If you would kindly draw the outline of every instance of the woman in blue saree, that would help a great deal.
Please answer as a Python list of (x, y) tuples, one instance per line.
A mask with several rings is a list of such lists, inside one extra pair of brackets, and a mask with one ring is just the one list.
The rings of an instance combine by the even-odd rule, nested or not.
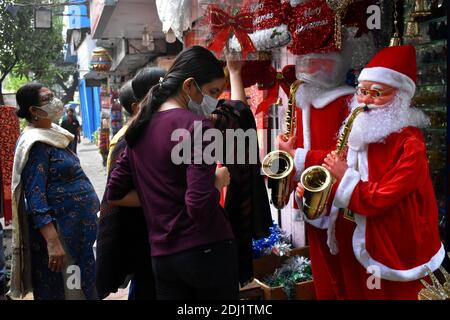
[(17, 113), (19, 117), (27, 119), (29, 124), (19, 139), (16, 148), (13, 173), (13, 223), (15, 227), (12, 283), (10, 295), (19, 297), (32, 291), (35, 300), (89, 299), (97, 299), (95, 287), (95, 261), (92, 247), (96, 238), (99, 201), (92, 185), (82, 169), (78, 158), (68, 147), (74, 135), (54, 124), (63, 113), (62, 103), (53, 97), (53, 93), (42, 85), (33, 83), (22, 86), (15, 95), (20, 108)]

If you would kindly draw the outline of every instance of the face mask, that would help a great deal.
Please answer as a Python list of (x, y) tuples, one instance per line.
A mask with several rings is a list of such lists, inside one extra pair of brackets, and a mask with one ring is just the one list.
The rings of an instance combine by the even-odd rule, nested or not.
[(218, 103), (218, 100), (208, 95), (204, 94), (203, 93), (199, 87), (195, 81), (195, 83), (197, 88), (201, 93), (203, 97), (202, 102), (199, 104), (196, 102), (188, 95), (189, 99), (188, 105), (188, 109), (197, 114), (207, 116), (211, 114), (216, 108)]
[(296, 78), (319, 87), (325, 88), (329, 88), (337, 86), (342, 82), (345, 77), (341, 73), (343, 64), (340, 57), (333, 53), (327, 54), (309, 54), (298, 57), (296, 63)]
[(52, 98), (47, 104), (40, 107), (40, 109), (46, 112), (47, 113), (47, 117), (40, 117), (42, 118), (49, 119), (52, 121), (56, 121), (60, 119), (64, 113), (64, 106), (61, 100), (60, 100), (56, 98)]

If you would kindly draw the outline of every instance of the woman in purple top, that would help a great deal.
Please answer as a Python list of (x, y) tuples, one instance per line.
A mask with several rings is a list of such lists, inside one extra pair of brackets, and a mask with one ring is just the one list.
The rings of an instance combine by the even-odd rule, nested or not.
[[(196, 135), (214, 127), (205, 116), (214, 110), (225, 83), (224, 73), (221, 63), (205, 48), (195, 46), (180, 53), (169, 71), (159, 84), (152, 88), (142, 104), (140, 112), (130, 126), (126, 134), (127, 146), (110, 176), (107, 197), (111, 204), (123, 206), (142, 206), (146, 217), (158, 299), (237, 299), (239, 291), (237, 253), (230, 222), (219, 202), (220, 190), (230, 182), (230, 175), (225, 167), (216, 170), (216, 165), (195, 156), (202, 153), (211, 142), (205, 140), (198, 145), (194, 142)], [(241, 62), (229, 62), (232, 99), (245, 101), (245, 97), (240, 76)], [(185, 153), (181, 164), (173, 159), (174, 151), (181, 141), (173, 138), (174, 131), (184, 129), (191, 139), (191, 155)]]

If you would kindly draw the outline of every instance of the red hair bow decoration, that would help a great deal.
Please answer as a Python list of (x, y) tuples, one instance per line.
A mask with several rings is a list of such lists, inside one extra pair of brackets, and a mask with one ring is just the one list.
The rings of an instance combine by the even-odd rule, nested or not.
[[(272, 79), (271, 86), (268, 87), (268, 95), (258, 106), (255, 113), (264, 112), (265, 114), (271, 105), (275, 104), (279, 96), (279, 88), (281, 87), (286, 94), (289, 95), (290, 87), (292, 83), (296, 80), (295, 69), (295, 65), (286, 65), (281, 72), (277, 72), (272, 66), (268, 72)], [(265, 87), (261, 88), (265, 90)]]
[(248, 53), (256, 52), (256, 49), (251, 39), (248, 34), (253, 32), (253, 17), (251, 13), (243, 12), (233, 16), (230, 15), (224, 11), (216, 7), (210, 7), (209, 12), (209, 20), (211, 27), (211, 29), (214, 34), (212, 42), (208, 45), (208, 49), (216, 53), (217, 56), (220, 57), (226, 44), (234, 32), (241, 46), (243, 59), (245, 59)]

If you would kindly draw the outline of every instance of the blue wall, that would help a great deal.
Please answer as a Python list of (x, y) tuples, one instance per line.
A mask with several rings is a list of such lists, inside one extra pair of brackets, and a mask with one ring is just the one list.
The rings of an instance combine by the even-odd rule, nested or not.
[(86, 79), (80, 79), (79, 84), (80, 105), (82, 117), (82, 128), (84, 137), (89, 138), (92, 142), (94, 132), (100, 128), (101, 111), (100, 100), (100, 87), (94, 87), (86, 86)]
[[(75, 29), (90, 28), (90, 20), (88, 15), (88, 11), (86, 5), (82, 4), (84, 5), (68, 5), (67, 8), (68, 6), (67, 14), (71, 15), (68, 20), (69, 20), (69, 24), (67, 28), (70, 29)], [(85, 2), (85, 0), (71, 0), (68, 2), (73, 3)], [(82, 15), (83, 16), (78, 16), (78, 15)]]

